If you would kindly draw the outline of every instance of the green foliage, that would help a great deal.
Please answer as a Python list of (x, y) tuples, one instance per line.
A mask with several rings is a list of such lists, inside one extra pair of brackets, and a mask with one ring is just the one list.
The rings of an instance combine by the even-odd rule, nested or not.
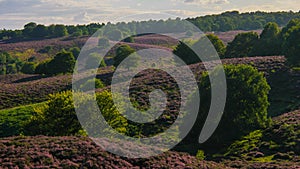
[[(218, 31), (241, 30), (254, 30), (263, 29), (263, 26), (270, 22), (273, 22), (277, 24), (281, 27), (285, 26), (289, 20), (300, 17), (299, 12), (266, 12), (257, 11), (257, 12), (240, 13), (237, 11), (229, 11), (216, 15), (209, 15), (193, 18), (189, 18), (186, 20), (192, 23), (204, 32)], [(32, 22), (25, 25), (23, 30), (0, 30), (0, 39), (23, 38), (42, 37), (60, 37), (65, 36), (68, 34), (72, 36), (91, 35), (95, 33), (100, 28), (105, 24), (93, 23), (86, 25), (71, 25), (67, 26), (61, 25), (40, 26)], [(104, 33), (105, 37), (107, 34), (110, 39), (116, 39), (121, 40), (120, 37), (138, 32), (153, 32), (160, 31), (161, 33), (174, 32), (183, 32), (191, 26), (183, 22), (178, 18), (174, 19), (175, 20), (170, 19), (163, 21), (162, 20), (156, 21), (151, 20), (149, 21), (143, 21), (139, 22), (135, 21), (127, 23), (121, 22), (114, 25), (110, 23), (106, 25), (108, 29)], [(189, 31), (187, 35), (191, 35)], [(124, 34), (122, 36), (121, 30)]]
[(45, 61), (44, 61), (40, 63), (36, 66), (35, 73), (38, 74), (46, 74), (44, 75), (49, 74), (48, 65), (51, 60), (47, 60)]
[(103, 35), (106, 36), (109, 40), (120, 41), (121, 40), (123, 36), (121, 31), (116, 29), (114, 30), (112, 30), (108, 32), (105, 34)]
[[(173, 52), (174, 54), (180, 58), (187, 64), (192, 64), (196, 63), (201, 62), (201, 61), (195, 52), (196, 52), (201, 53), (201, 57), (208, 59), (218, 58), (217, 57), (215, 52), (210, 50), (211, 49), (206, 46), (210, 46), (212, 44), (216, 51), (219, 56), (219, 57), (223, 58), (226, 49), (224, 44), (223, 43), (217, 36), (212, 34), (209, 34), (205, 37), (201, 38), (197, 41), (193, 42), (185, 41), (187, 42), (180, 42), (177, 46)], [(196, 51), (194, 52), (191, 48), (195, 49)]]
[(100, 79), (96, 79), (97, 78), (93, 79), (90, 79), (85, 82), (85, 83), (80, 86), (80, 90), (84, 91), (88, 91), (91, 90), (91, 89), (93, 85), (95, 89), (97, 89), (105, 87), (105, 86), (101, 80)]
[(253, 30), (262, 29), (264, 25), (265, 25), (270, 22), (274, 22), (280, 26), (282, 26), (286, 25), (288, 21), (294, 18), (299, 18), (299, 12), (291, 12), (293, 11), (285, 12), (270, 12), (272, 13), (258, 11), (256, 12), (239, 13), (238, 11), (228, 11), (218, 15), (209, 15), (193, 18), (188, 18), (187, 20), (191, 22), (203, 31), (205, 32), (210, 31), (223, 31), (221, 32), (232, 30)]
[(223, 58), (226, 50), (226, 48), (223, 42), (221, 42), (223, 41), (219, 39), (218, 36), (217, 36), (213, 34), (208, 34), (207, 37), (211, 42), (216, 50), (220, 58)]
[[(194, 44), (195, 49), (199, 50), (199, 53), (201, 53), (201, 55), (206, 57), (207, 58), (212, 58), (210, 59), (216, 58), (215, 53), (214, 51), (210, 51), (211, 49), (207, 46), (210, 46), (212, 44), (220, 58), (223, 58), (226, 49), (225, 46), (221, 40), (216, 35), (212, 34), (209, 34), (204, 37), (200, 39), (195, 43)], [(208, 40), (210, 41), (207, 41)]]
[(264, 28), (264, 29), (260, 35), (260, 37), (256, 44), (254, 46), (253, 50), (252, 50), (250, 55), (255, 56), (267, 56), (280, 55), (282, 52), (281, 45), (282, 47), (282, 42), (280, 38), (280, 33), (281, 31), (279, 27), (276, 23), (268, 23)]
[(255, 32), (250, 32), (246, 33), (243, 33), (239, 34), (235, 37), (233, 41), (228, 44), (227, 49), (225, 53), (225, 57), (228, 58), (234, 58), (247, 57), (251, 55), (254, 47), (255, 45), (258, 41), (258, 34)]
[(288, 64), (292, 66), (300, 66), (300, 60), (299, 56), (300, 50), (300, 38), (299, 40), (300, 34), (300, 20), (292, 20), (287, 26), (283, 31), (284, 43), (284, 51), (285, 55), (287, 58)]
[(240, 152), (248, 152), (252, 151), (257, 148), (258, 144), (261, 140), (263, 135), (263, 132), (260, 130), (256, 130), (243, 137), (241, 140), (237, 141), (236, 141), (228, 147), (227, 151), (225, 154), (225, 156), (237, 156), (241, 155)]
[(100, 62), (101, 56), (97, 53), (93, 53), (89, 54), (89, 56), (86, 61), (85, 68), (88, 69), (94, 69), (100, 67), (105, 67), (106, 65), (105, 60), (104, 62), (104, 57)]
[(122, 41), (129, 43), (134, 43), (134, 38), (131, 36), (126, 38)]
[[(42, 135), (57, 136), (76, 135), (80, 133), (84, 133), (78, 120), (74, 105), (73, 97), (73, 92), (69, 91), (59, 93), (50, 95), (48, 101), (42, 106), (38, 107), (34, 109), (34, 115), (26, 123), (24, 129), (25, 129), (24, 134), (27, 135)], [(105, 91), (100, 93), (96, 94), (96, 98), (99, 108), (101, 112), (108, 124), (116, 130), (121, 133), (126, 133), (127, 120), (122, 116), (120, 114), (116, 108), (112, 99), (111, 92)], [(104, 129), (101, 123), (99, 127), (99, 122), (97, 116), (98, 116), (93, 107), (89, 107), (88, 111), (85, 106), (88, 102), (94, 100), (94, 97), (90, 95), (81, 93), (74, 93), (78, 97), (80, 98), (80, 103), (75, 105), (80, 109), (82, 107), (84, 108), (87, 114), (82, 114), (83, 118), (89, 117), (90, 119), (88, 122), (91, 128), (99, 130), (94, 132), (99, 132)]]
[(68, 50), (68, 51), (72, 53), (75, 59), (75, 61), (78, 57), (80, 53), (80, 48), (78, 47), (73, 47)]
[(201, 62), (201, 61), (194, 51), (184, 42), (182, 42), (180, 41), (179, 43), (173, 52), (173, 53), (181, 59), (187, 64), (192, 64), (196, 63)]
[(29, 105), (25, 106), (17, 107), (10, 109), (0, 110), (0, 137), (6, 137), (19, 135), (23, 133), (24, 127), (24, 122), (30, 119), (30, 118), (33, 114), (35, 108), (43, 105), (43, 103), (39, 103), (37, 104)]
[(14, 74), (18, 73), (21, 69), (24, 63), (17, 58), (13, 58), (9, 53), (5, 52), (1, 53), (0, 54), (0, 74), (4, 75), (7, 74)]
[(205, 154), (203, 150), (198, 150), (197, 155), (196, 153), (196, 158), (200, 160), (204, 160), (206, 158)]
[(55, 37), (62, 37), (68, 35), (67, 28), (63, 25), (55, 25), (54, 29), (53, 32), (54, 30), (53, 35)]
[(56, 54), (56, 55), (52, 60), (43, 62), (38, 65), (35, 72), (39, 74), (54, 75), (61, 74), (72, 73), (74, 69), (75, 63), (76, 62), (74, 57), (72, 53), (70, 52), (63, 51), (61, 52)]
[(34, 114), (25, 126), (27, 128), (24, 132), (25, 135), (49, 135), (53, 136), (55, 135), (59, 136), (68, 135), (73, 135), (77, 133), (81, 129), (81, 125), (78, 121), (74, 108), (72, 98), (72, 94), (73, 93), (70, 91), (54, 94), (49, 96), (49, 101), (47, 101), (45, 105), (40, 107), (36, 108)]
[(35, 27), (34, 28), (32, 31), (32, 35), (31, 36), (40, 38), (42, 37), (46, 37), (48, 34), (48, 28), (46, 26), (42, 25), (38, 24), (40, 25), (38, 25)]
[(36, 64), (33, 62), (26, 62), (23, 66), (21, 70), (22, 73), (29, 74), (34, 74), (35, 72)]
[(118, 66), (124, 59), (136, 51), (128, 45), (122, 45), (118, 47), (116, 51), (116, 56), (112, 59), (114, 60), (114, 64), (112, 64), (116, 67), (118, 67)]
[[(267, 127), (270, 123), (270, 120), (267, 116), (267, 109), (269, 105), (268, 98), (268, 93), (270, 88), (264, 76), (251, 66), (243, 65), (233, 66), (235, 65), (226, 65), (224, 68), (227, 81), (227, 98), (225, 107), (222, 118), (216, 130), (213, 135), (207, 143), (208, 144), (212, 144), (221, 145), (230, 143), (235, 139), (256, 129)], [(200, 92), (201, 100), (199, 113), (196, 122), (186, 140), (193, 143), (197, 143), (200, 132), (204, 124), (210, 107), (211, 95), (211, 85), (209, 79), (218, 74), (220, 69), (217, 69), (211, 73), (209, 78), (208, 73), (205, 73), (200, 80)], [(187, 104), (193, 103), (191, 102)]]

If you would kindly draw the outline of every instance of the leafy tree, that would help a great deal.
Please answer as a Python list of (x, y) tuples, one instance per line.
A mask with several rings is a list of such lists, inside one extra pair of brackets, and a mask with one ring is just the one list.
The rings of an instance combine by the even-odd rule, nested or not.
[(36, 74), (42, 74), (46, 75), (51, 74), (49, 72), (48, 65), (51, 60), (46, 60), (46, 61), (39, 63), (36, 68), (35, 71)]
[(294, 26), (289, 29), (287, 33), (285, 42), (284, 43), (284, 47), (285, 55), (287, 58), (288, 64), (292, 66), (300, 66), (300, 38), (299, 40), (300, 34), (300, 21), (298, 25), (299, 26)]
[[(270, 87), (267, 82), (262, 73), (258, 72), (255, 68), (247, 65), (226, 65), (224, 68), (227, 81), (227, 98), (225, 107), (222, 118), (216, 130), (213, 135), (209, 140), (207, 144), (223, 146), (223, 144), (231, 143), (233, 140), (254, 130), (260, 128), (265, 128), (270, 124), (270, 120), (267, 116), (267, 109), (269, 105), (268, 98), (268, 94)], [(200, 80), (200, 100), (201, 100), (199, 112), (196, 122), (191, 131), (185, 139), (186, 141), (197, 144), (201, 129), (205, 122), (210, 107), (211, 95), (211, 86), (209, 78), (219, 74), (220, 69), (217, 69), (209, 74), (205, 72)], [(190, 100), (187, 104), (193, 104)], [(193, 99), (194, 95), (192, 95), (191, 100)]]
[(48, 34), (48, 30), (46, 26), (42, 25), (37, 25), (32, 31), (33, 37), (37, 37), (41, 38), (42, 37), (46, 37)]
[(187, 64), (192, 64), (196, 63), (201, 62), (201, 61), (192, 49), (185, 43), (180, 41), (179, 43), (173, 52), (173, 53), (181, 59)]
[(280, 55), (282, 50), (281, 47), (280, 34), (280, 30), (279, 26), (275, 23), (268, 23), (264, 28), (264, 29), (261, 34), (259, 39), (256, 44), (255, 44), (251, 53), (253, 53), (250, 55), (261, 56), (265, 56)]
[(18, 73), (21, 69), (24, 63), (17, 58), (13, 58), (9, 53), (5, 52), (2, 53), (0, 53), (0, 74), (4, 75), (5, 74), (13, 74)]
[(122, 41), (129, 43), (134, 43), (134, 38), (131, 36), (126, 38)]
[(101, 56), (99, 54), (95, 53), (91, 53), (87, 59), (85, 67), (87, 69), (93, 69), (97, 68), (97, 66), (101, 67), (105, 67), (106, 65), (105, 61), (104, 60), (103, 58), (100, 62)]
[(101, 80), (100, 79), (96, 79), (96, 78), (94, 79), (90, 79), (85, 82), (85, 83), (80, 86), (80, 90), (83, 91), (88, 91), (92, 89), (92, 86), (94, 86), (96, 90), (97, 89), (101, 88), (105, 87), (105, 86)]
[(116, 29), (114, 30), (109, 31), (103, 36), (105, 36), (109, 39), (114, 41), (118, 41), (122, 39), (123, 36), (121, 31)]
[(6, 67), (6, 74), (16, 74), (18, 71), (17, 67), (15, 63), (11, 64), (7, 64)]
[(54, 29), (53, 32), (54, 30), (53, 35), (55, 37), (60, 37), (67, 36), (68, 35), (67, 28), (63, 25), (55, 25)]
[(73, 47), (68, 50), (73, 54), (73, 55), (75, 59), (75, 61), (78, 57), (80, 53), (80, 48), (78, 47)]
[(124, 44), (126, 45), (122, 45), (117, 48), (116, 52), (116, 56), (114, 58), (114, 64), (112, 64), (116, 67), (118, 67), (118, 66), (124, 59), (136, 51), (128, 45)]
[[(73, 98), (73, 93), (69, 91), (59, 93), (55, 94), (51, 94), (47, 103), (43, 106), (35, 109), (35, 113), (27, 123), (26, 121), (24, 135), (40, 135), (59, 136), (76, 135), (82, 131), (81, 125), (78, 120), (75, 110)], [(112, 96), (107, 90), (96, 95), (96, 99), (100, 110), (102, 114), (105, 118), (109, 125), (119, 132), (124, 134), (126, 131), (127, 121), (117, 110), (112, 100)], [(79, 93), (75, 93), (76, 97), (80, 97), (80, 104), (76, 105), (80, 110), (80, 106), (86, 108), (85, 105), (89, 101), (93, 100), (95, 98), (90, 95)], [(89, 122), (93, 122), (93, 116), (97, 116), (92, 107), (91, 109), (87, 110), (86, 109), (87, 113), (93, 113), (91, 114), (85, 114), (81, 116), (86, 116), (88, 115), (90, 119)], [(97, 128), (99, 132), (105, 128)], [(93, 129), (94, 128), (99, 126), (93, 126), (93, 123), (91, 123)]]
[(255, 32), (250, 32), (246, 33), (243, 33), (239, 34), (235, 37), (233, 41), (228, 44), (227, 49), (225, 53), (226, 58), (237, 58), (251, 56), (251, 51), (252, 53), (255, 44), (257, 43), (258, 39), (258, 34)]
[(188, 44), (199, 53), (201, 53), (203, 58), (204, 57), (209, 59), (210, 58), (212, 59), (217, 56), (215, 56), (215, 52), (210, 50), (209, 46), (213, 45), (219, 56), (219, 57), (223, 58), (225, 51), (225, 46), (221, 40), (215, 35), (211, 34), (209, 34), (204, 37), (201, 38), (197, 41), (193, 43), (189, 42), (179, 42), (179, 43), (173, 52), (174, 54), (180, 58), (187, 64), (192, 64), (197, 63), (202, 61), (200, 59), (198, 55), (186, 44)]
[(67, 52), (63, 51), (59, 53), (48, 63), (47, 68), (50, 75), (63, 74), (68, 73), (72, 73), (74, 69), (75, 63), (76, 62), (74, 57), (72, 53), (71, 52)]
[(34, 74), (35, 72), (36, 64), (33, 62), (26, 62), (23, 66), (21, 70), (22, 73), (29, 74)]
[(36, 23), (32, 22), (29, 23), (24, 26), (23, 32), (22, 30), (24, 36), (27, 37), (32, 37), (34, 35), (33, 32), (34, 28), (38, 25)]
[[(217, 52), (220, 58), (223, 58), (226, 49), (224, 43), (216, 35), (212, 34), (207, 34), (206, 37), (211, 43)], [(211, 45), (206, 43), (207, 40), (203, 38), (202, 38), (192, 46), (196, 47), (194, 48), (199, 48), (198, 50), (202, 53), (204, 53), (209, 54), (205, 57), (214, 57), (212, 56), (208, 56), (215, 54), (210, 52), (212, 51), (207, 51), (207, 45)]]

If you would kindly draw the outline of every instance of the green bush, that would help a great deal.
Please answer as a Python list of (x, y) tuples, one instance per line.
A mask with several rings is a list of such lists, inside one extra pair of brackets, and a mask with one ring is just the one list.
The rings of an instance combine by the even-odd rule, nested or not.
[(200, 160), (204, 160), (206, 158), (205, 154), (203, 150), (198, 150), (197, 155), (196, 153), (196, 158)]
[[(216, 130), (207, 143), (221, 146), (219, 145), (230, 143), (234, 140), (256, 129), (264, 128), (270, 125), (270, 120), (267, 115), (267, 109), (269, 105), (268, 98), (268, 93), (270, 88), (264, 76), (253, 67), (245, 65), (240, 65), (236, 66), (232, 65), (227, 65), (224, 67), (227, 83), (227, 98), (222, 118)], [(200, 81), (200, 93), (201, 99), (199, 113), (195, 124), (186, 138), (186, 141), (197, 144), (201, 129), (205, 122), (210, 107), (211, 95), (211, 86), (208, 73), (204, 73)], [(219, 73), (219, 69), (217, 69), (209, 75), (212, 76)], [(192, 104), (191, 100), (188, 104)]]
[[(34, 114), (29, 121), (26, 121), (24, 135), (42, 135), (57, 136), (76, 135), (83, 132), (83, 130), (78, 120), (74, 105), (73, 97), (73, 92), (69, 91), (59, 93), (50, 95), (48, 100), (45, 105), (35, 108)], [(111, 92), (105, 91), (100, 93), (96, 94), (96, 99), (100, 110), (102, 114), (110, 126), (120, 133), (126, 133), (127, 121), (117, 110), (112, 99)], [(80, 119), (86, 118), (90, 118), (87, 122), (90, 127), (95, 131), (100, 133), (103, 129), (103, 124), (99, 125), (99, 121), (97, 121), (97, 115), (94, 111), (93, 107), (85, 107), (87, 103), (95, 98), (93, 96), (81, 93), (74, 93), (78, 97), (80, 98), (76, 105), (78, 109), (84, 108), (85, 114), (79, 114)], [(87, 133), (90, 134), (95, 134), (93, 133)], [(84, 124), (85, 126), (88, 124)]]
[(1, 110), (0, 111), (0, 137), (4, 137), (15, 136), (22, 134), (24, 130), (24, 122), (29, 120), (30, 118), (33, 114), (35, 108), (38, 107), (42, 106), (44, 103), (38, 103), (40, 104), (35, 104), (17, 107), (9, 109)]
[(96, 79), (97, 78), (93, 79), (90, 79), (85, 82), (85, 83), (80, 86), (80, 89), (83, 91), (87, 91), (91, 90), (92, 86), (95, 86), (95, 89), (97, 89), (105, 87), (105, 86), (101, 80), (100, 79)]
[(26, 62), (23, 66), (21, 70), (22, 73), (29, 74), (34, 74), (35, 72), (36, 64), (32, 62)]
[(128, 45), (122, 45), (118, 47), (116, 51), (116, 55), (113, 60), (114, 60), (114, 67), (118, 67), (118, 66), (124, 59), (136, 51)]
[(51, 60), (46, 61), (39, 64), (37, 67), (35, 72), (39, 74), (53, 75), (62, 74), (72, 73), (74, 69), (75, 63), (76, 62), (74, 57), (72, 53), (71, 52), (67, 52), (63, 50), (62, 52), (57, 53), (55, 57)]

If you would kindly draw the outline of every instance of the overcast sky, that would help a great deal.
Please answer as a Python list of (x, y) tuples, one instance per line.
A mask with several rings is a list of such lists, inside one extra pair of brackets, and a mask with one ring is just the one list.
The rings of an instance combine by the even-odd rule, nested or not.
[[(27, 23), (32, 21), (38, 23), (48, 25), (53, 23), (68, 24), (85, 24), (93, 22), (105, 23), (109, 21), (115, 22), (121, 20), (130, 21), (134, 19), (132, 15), (144, 13), (165, 13), (183, 18), (192, 17), (209, 14), (216, 14), (230, 10), (237, 10), (242, 12), (255, 11), (287, 11), (291, 10), (296, 11), (300, 10), (300, 0), (215, 0), (84, 0), (0, 0), (0, 28), (12, 29), (21, 28)], [(141, 19), (150, 19), (146, 17)]]

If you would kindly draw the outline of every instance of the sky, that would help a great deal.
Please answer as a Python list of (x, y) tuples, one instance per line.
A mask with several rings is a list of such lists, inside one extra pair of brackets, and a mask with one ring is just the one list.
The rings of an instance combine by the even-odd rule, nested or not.
[[(87, 24), (92, 22), (101, 23), (124, 21), (126, 22), (138, 19), (142, 20), (157, 19), (166, 19), (172, 17), (178, 17), (183, 18), (201, 16), (211, 14), (218, 14), (227, 11), (237, 10), (241, 12), (262, 11), (289, 11), (291, 10), (297, 12), (300, 10), (300, 0), (216, 0), (84, 0), (0, 0), (0, 29), (21, 29), (26, 23), (33, 22), (46, 25), (55, 24), (68, 24), (66, 25)], [(148, 13), (148, 15), (144, 15), (140, 18), (134, 15)], [(151, 13), (155, 13), (155, 15), (150, 15)]]

